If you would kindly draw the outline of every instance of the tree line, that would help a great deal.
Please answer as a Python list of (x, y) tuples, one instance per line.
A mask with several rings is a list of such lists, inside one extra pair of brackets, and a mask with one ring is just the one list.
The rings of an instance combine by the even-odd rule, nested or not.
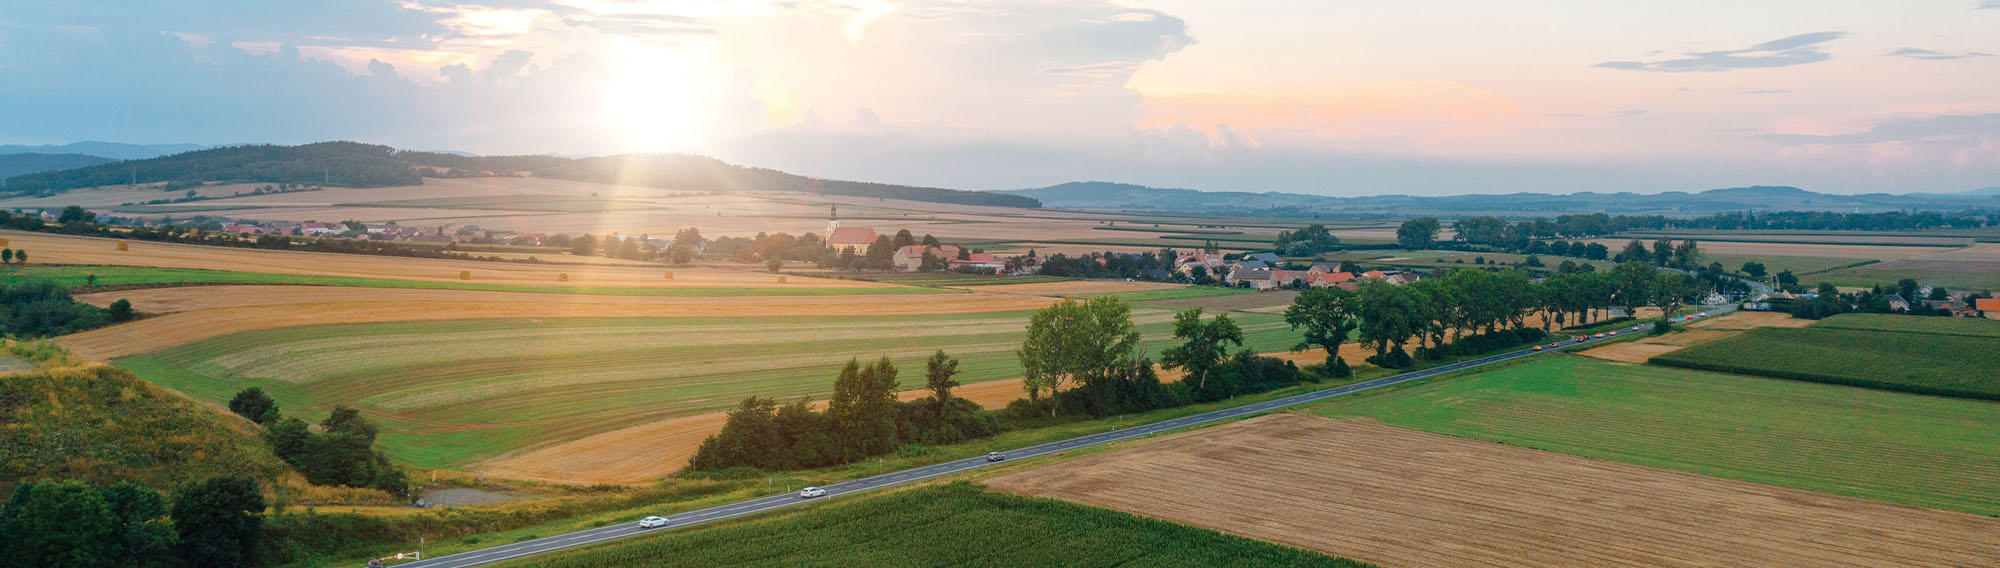
[(120, 299), (106, 308), (75, 301), (67, 287), (47, 281), (36, 280), (0, 286), (0, 333), (19, 339), (30, 339), (70, 334), (131, 320), (136, 317), (128, 300)]
[(630, 154), (576, 159), (535, 171), (535, 176), (711, 192), (768, 191), (791, 191), (817, 194), (888, 198), (928, 202), (1034, 208), (1041, 206), (1039, 201), (1029, 197), (985, 192), (862, 182), (815, 179), (775, 170), (734, 165), (710, 157), (682, 154)]
[(101, 488), (79, 481), (40, 481), (19, 485), (0, 509), (0, 568), (79, 567), (231, 567), (256, 565), (263, 536), (265, 501), (257, 481), (246, 477), (225, 476), (184, 484), (168, 499), (149, 487), (129, 481)]
[(205, 149), (148, 159), (109, 163), (68, 170), (27, 174), (7, 178), (4, 187), (10, 194), (51, 195), (72, 189), (134, 183), (169, 182), (172, 191), (212, 181), (247, 181), (281, 183), (306, 183), (356, 187), (372, 187), (420, 184), (421, 179), (406, 160), (398, 159), (392, 147), (351, 142), (323, 142), (296, 146), (250, 145)]
[(320, 431), (314, 432), (303, 419), (283, 416), (278, 404), (258, 387), (251, 387), (238, 392), (227, 405), (230, 411), (265, 427), (264, 438), (275, 455), (301, 473), (309, 483), (378, 489), (405, 500), (411, 499), (411, 488), (405, 473), (373, 446), (378, 430), (353, 408), (337, 404), (326, 419), (320, 422)]

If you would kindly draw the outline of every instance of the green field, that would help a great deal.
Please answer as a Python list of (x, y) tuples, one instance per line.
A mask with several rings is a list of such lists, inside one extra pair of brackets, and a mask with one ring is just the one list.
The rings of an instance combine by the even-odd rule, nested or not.
[(1799, 275), (1824, 271), (1861, 264), (1876, 262), (1869, 259), (1798, 256), (1714, 254), (1703, 253), (1701, 261), (1703, 265), (1711, 263), (1721, 263), (1728, 272), (1739, 272), (1745, 263), (1753, 261), (1763, 263), (1766, 267), (1766, 279), (1784, 270), (1789, 270)]
[[(355, 406), (381, 422), (386, 450), (395, 460), (423, 467), (453, 467), (512, 451), (658, 420), (725, 409), (752, 395), (790, 399), (829, 394), (836, 371), (850, 358), (892, 357), (901, 371), (903, 389), (922, 387), (922, 359), (940, 348), (963, 360), (961, 381), (971, 383), (1020, 377), (1017, 350), (1027, 321), (1027, 312), (935, 316), (481, 320), (307, 326), (231, 334), (113, 362), (148, 379), (208, 401), (225, 402), (243, 387), (262, 386), (291, 414), (321, 417), (337, 402)], [(1300, 338), (1276, 315), (1234, 314), (1249, 340), (1245, 346), (1261, 352), (1288, 351)], [(1133, 311), (1146, 348), (1154, 357), (1171, 344), (1171, 310), (1139, 308)]]
[(1989, 515), (2000, 515), (2000, 427), (2000, 404), (1690, 370), (1614, 363), (1566, 355), (1339, 401), (1312, 410), (1336, 418), (1367, 418), (1403, 427), (1546, 450), (1767, 484)]
[(541, 286), (442, 281), (426, 281), (225, 271), (196, 269), (95, 265), (36, 265), (0, 268), (0, 285), (36, 280), (47, 280), (68, 286), (85, 286), (92, 275), (96, 286), (215, 284), (266, 284), (431, 289), (595, 295), (648, 296), (766, 296), (955, 293), (959, 290), (918, 287), (761, 287), (757, 288), (721, 286), (640, 287)]
[[(1989, 320), (1944, 320), (1915, 316), (1885, 316), (1874, 318), (1856, 318), (1843, 314), (1806, 328), (1759, 328), (1738, 336), (1689, 347), (1658, 356), (1651, 361), (1663, 365), (1932, 394), (2000, 400), (2000, 350), (1994, 334), (2000, 333), (2000, 322)], [(1937, 333), (1949, 324), (1951, 333)]]
[(992, 493), (965, 482), (811, 505), (806, 510), (640, 537), (500, 565), (562, 568), (655, 566), (667, 561), (689, 566), (851, 567), (1064, 566), (1074, 568), (1139, 566), (1204, 568), (1216, 566), (1358, 567), (1366, 564), (1194, 527), (1056, 500)]
[(1183, 288), (1087, 294), (1074, 294), (1075, 297), (1114, 296), (1129, 302), (1137, 302), (1218, 296), (1252, 294), (1257, 292), (1251, 289), (1214, 286), (1188, 286)]
[(1974, 272), (1884, 269), (1872, 266), (1838, 269), (1802, 278), (1802, 283), (1810, 285), (1825, 282), (1840, 286), (1864, 287), (1878, 285), (1890, 286), (1905, 278), (1911, 278), (1927, 284), (1955, 289), (2000, 290), (2000, 272)]

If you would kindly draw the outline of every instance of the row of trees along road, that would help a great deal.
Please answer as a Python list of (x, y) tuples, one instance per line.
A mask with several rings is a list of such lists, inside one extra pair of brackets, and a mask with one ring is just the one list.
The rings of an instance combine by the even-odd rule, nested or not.
[[(1299, 348), (1319, 347), (1327, 352), (1327, 363), (1314, 371), (1337, 377), (1351, 376), (1350, 366), (1338, 354), (1339, 347), (1351, 337), (1375, 351), (1369, 362), (1388, 368), (1409, 367), (1413, 362), (1405, 347), (1415, 341), (1417, 357), (1429, 359), (1480, 352), (1537, 339), (1558, 324), (1589, 324), (1596, 310), (1617, 307), (1629, 310), (1653, 304), (1671, 312), (1728, 279), (1699, 279), (1639, 262), (1626, 262), (1606, 271), (1561, 271), (1537, 283), (1520, 271), (1455, 270), (1444, 276), (1400, 286), (1370, 281), (1354, 292), (1331, 287), (1306, 289), (1285, 312), (1286, 321), (1306, 335)], [(1532, 315), (1541, 315), (1538, 331), (1527, 324)]]

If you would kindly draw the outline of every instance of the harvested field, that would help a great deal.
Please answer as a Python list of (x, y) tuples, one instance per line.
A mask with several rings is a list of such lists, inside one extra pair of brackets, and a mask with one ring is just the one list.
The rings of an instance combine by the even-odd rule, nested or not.
[(1374, 419), (1386, 424), (1525, 447), (1792, 488), (2000, 517), (2000, 429), (1980, 426), (2000, 423), (2000, 404), (1986, 402), (1654, 366), (1611, 363), (1585, 357), (1556, 356), (1364, 396), (1345, 398), (1309, 411), (1333, 417)]
[(1392, 566), (1982, 566), (2000, 563), (2000, 519), (1890, 504), (1544, 452), (1362, 422), (1283, 414), (1256, 418), (994, 478), (987, 483), (998, 490), (1116, 509)]
[(1734, 333), (1716, 330), (1691, 329), (1662, 336), (1649, 336), (1643, 339), (1615, 343), (1582, 351), (1578, 354), (1609, 360), (1639, 364), (1645, 363), (1651, 357), (1680, 349), (1687, 346), (1732, 336)]
[(122, 298), (131, 301), (137, 311), (166, 315), (62, 337), (57, 341), (81, 357), (100, 360), (139, 354), (238, 332), (318, 324), (513, 318), (812, 316), (964, 314), (1038, 309), (1052, 301), (1044, 297), (974, 293), (950, 294), (831, 296), (746, 296), (706, 297), (606, 296), (443, 290), (294, 286), (203, 286), (107, 292), (81, 295), (79, 300), (103, 306)]
[(1696, 329), (1729, 330), (1745, 330), (1766, 327), (1777, 327), (1786, 328), (1805, 327), (1814, 323), (1814, 320), (1795, 318), (1788, 313), (1778, 312), (1735, 311), (1720, 317), (1703, 319), (1686, 325), (1684, 327)]
[[(774, 274), (694, 268), (546, 265), (285, 251), (130, 241), (128, 251), (116, 251), (114, 239), (6, 231), (0, 231), (0, 236), (9, 240), (9, 248), (31, 250), (38, 263), (141, 266), (359, 278), (549, 286), (606, 287), (887, 287), (891, 285), (862, 281), (793, 277), (781, 285)], [(470, 271), (472, 280), (461, 280), (460, 273)], [(559, 283), (561, 274), (569, 275), (567, 283)], [(674, 278), (664, 277), (670, 269)]]
[[(384, 449), (397, 460), (425, 467), (468, 467), (504, 454), (526, 452), (621, 429), (725, 410), (749, 395), (789, 400), (826, 397), (840, 365), (849, 358), (890, 357), (900, 369), (905, 388), (920, 385), (923, 359), (940, 348), (960, 359), (967, 394), (981, 393), (980, 383), (1015, 379), (1022, 375), (1015, 354), (1028, 318), (1025, 311), (953, 314), (834, 316), (837, 306), (795, 305), (804, 316), (776, 317), (778, 309), (759, 303), (735, 306), (733, 314), (698, 305), (638, 307), (628, 304), (597, 304), (597, 308), (635, 313), (641, 309), (682, 310), (681, 317), (615, 319), (580, 317), (561, 304), (516, 304), (545, 312), (536, 319), (449, 320), (447, 314), (485, 308), (448, 302), (437, 321), (305, 326), (227, 334), (113, 362), (145, 377), (203, 400), (225, 401), (241, 388), (261, 386), (291, 412), (312, 416), (339, 404), (354, 406), (381, 424)], [(94, 353), (132, 349), (126, 344), (179, 342), (176, 330), (229, 325), (217, 316), (253, 314), (260, 318), (294, 317), (299, 324), (328, 319), (305, 305), (282, 304), (180, 312), (65, 338), (66, 343)], [(1298, 337), (1276, 316), (1245, 314), (1238, 318), (1253, 349), (1268, 352), (1290, 348)], [(1140, 308), (1133, 315), (1153, 357), (1170, 345), (1172, 311)], [(377, 317), (409, 320), (416, 302), (390, 302)], [(1045, 305), (1049, 297), (992, 294), (996, 298)], [(633, 467), (647, 471), (682, 467), (680, 461)], [(106, 336), (127, 328), (139, 331), (113, 340)], [(1018, 392), (1018, 386), (994, 386), (995, 393)]]
[[(1782, 242), (1727, 242), (1696, 239), (1699, 249), (1704, 253), (1738, 256), (1777, 256), (1890, 260), (1937, 253), (1951, 249), (1932, 246), (1825, 244)], [(1610, 248), (1614, 253), (1622, 249), (1631, 239), (1599, 239), (1594, 241)], [(1644, 239), (1650, 248), (1654, 239)], [(1740, 264), (1726, 267), (1732, 269), (1740, 268)]]
[(1238, 294), (1155, 300), (1149, 301), (1147, 305), (1151, 306), (1175, 308), (1200, 307), (1209, 312), (1217, 312), (1238, 310), (1251, 311), (1267, 311), (1276, 310), (1280, 313), (1283, 308), (1292, 304), (1300, 292), (1292, 290), (1276, 290), (1249, 294)]

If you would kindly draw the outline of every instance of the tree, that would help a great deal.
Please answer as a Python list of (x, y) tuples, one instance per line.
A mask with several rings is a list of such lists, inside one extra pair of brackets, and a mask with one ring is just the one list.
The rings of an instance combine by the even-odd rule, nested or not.
[(1695, 240), (1690, 239), (1683, 241), (1672, 249), (1671, 266), (1683, 269), (1691, 269), (1697, 266), (1701, 255)]
[(1621, 263), (1611, 270), (1610, 279), (1616, 290), (1616, 300), (1626, 308), (1629, 316), (1638, 307), (1643, 306), (1653, 299), (1653, 285), (1657, 269), (1643, 262), (1635, 260)]
[(58, 216), (57, 222), (66, 226), (72, 226), (90, 222), (95, 218), (80, 206), (71, 205), (64, 208)]
[(1416, 250), (1431, 248), (1435, 243), (1440, 229), (1440, 223), (1438, 219), (1430, 217), (1421, 217), (1403, 222), (1397, 230), (1398, 243), (1405, 249)]
[(865, 254), (865, 259), (867, 268), (878, 270), (890, 270), (894, 268), (893, 256), (895, 251), (892, 240), (888, 235), (878, 235)]
[(28, 262), (28, 253), (23, 249), (21, 250), (15, 250), (15, 259), (16, 261), (24, 264)]
[(1742, 267), (1741, 272), (1749, 276), (1753, 279), (1760, 280), (1766, 275), (1766, 267), (1763, 263), (1755, 261), (1747, 261)]
[(1455, 221), (1454, 228), (1458, 240), (1465, 243), (1495, 246), (1503, 246), (1509, 241), (1513, 226), (1500, 218), (1489, 216), (1475, 216)]
[(1085, 383), (1098, 376), (1114, 371), (1122, 360), (1134, 358), (1138, 348), (1139, 334), (1130, 318), (1130, 306), (1112, 296), (1099, 296), (1080, 302), (1069, 298), (1032, 314), (1022, 346), (1017, 352), (1026, 376), (1024, 385), (1033, 401), (1043, 389), (1053, 394), (1071, 383)]
[(955, 358), (948, 356), (941, 348), (926, 361), (926, 388), (933, 392), (932, 401), (939, 420), (943, 420), (951, 398), (950, 389), (961, 385), (955, 378), (959, 371), (959, 361)]
[(674, 241), (677, 244), (687, 245), (691, 247), (698, 247), (705, 241), (697, 228), (690, 227), (677, 231)]
[(589, 234), (585, 234), (570, 240), (570, 246), (572, 254), (580, 256), (587, 256), (593, 254), (597, 249), (597, 238), (593, 235)]
[(886, 453), (895, 449), (898, 439), (896, 403), (897, 372), (887, 356), (863, 368), (856, 360), (850, 360), (835, 382), (834, 391), (829, 400), (826, 415), (834, 430), (845, 443), (849, 458)]
[(135, 314), (129, 300), (122, 298), (111, 303), (108, 308), (107, 316), (110, 321), (115, 322), (122, 322), (129, 321), (135, 318)]
[(1351, 367), (1338, 355), (1339, 348), (1358, 325), (1355, 315), (1356, 293), (1334, 287), (1318, 287), (1302, 291), (1284, 313), (1285, 321), (1295, 330), (1304, 328), (1304, 338), (1295, 349), (1304, 349), (1315, 346), (1325, 349), (1327, 356), (1326, 367), (1333, 377), (1351, 377)]
[(1796, 287), (1799, 283), (1798, 278), (1787, 268), (1776, 275), (1776, 280), (1781, 289), (1791, 289)]
[(937, 247), (942, 245), (941, 240), (930, 234), (925, 234), (919, 243), (927, 248), (932, 247)]
[(724, 425), (720, 432), (704, 440), (688, 463), (691, 469), (712, 471), (740, 466), (771, 468), (781, 467), (783, 453), (787, 446), (778, 426), (776, 418), (777, 404), (773, 400), (752, 396), (741, 401), (738, 407), (729, 411)]
[(259, 387), (249, 387), (236, 394), (228, 404), (228, 408), (231, 412), (257, 423), (267, 425), (276, 421), (281, 417), (278, 404)]
[(0, 514), (0, 538), (0, 552), (6, 555), (0, 562), (10, 566), (54, 566), (77, 567), (115, 566), (121, 551), (121, 529), (118, 519), (105, 502), (98, 490), (81, 481), (45, 481), (19, 486)]
[(313, 435), (307, 423), (297, 417), (286, 417), (277, 420), (266, 427), (265, 438), (267, 442), (272, 448), (273, 453), (281, 459), (296, 467), (311, 441)]
[(1377, 364), (1386, 368), (1408, 367), (1409, 359), (1402, 346), (1424, 325), (1428, 310), (1418, 304), (1414, 295), (1403, 287), (1376, 281), (1371, 281), (1362, 285), (1357, 295), (1357, 307), (1362, 316), (1359, 328), (1361, 341), (1375, 349)]
[(1916, 296), (1921, 284), (1916, 280), (1909, 278), (1905, 278), (1898, 281), (1897, 286), (1897, 293), (1901, 295), (1905, 300), (1913, 304), (1923, 299)]
[(696, 253), (695, 248), (691, 245), (683, 243), (678, 243), (669, 248), (667, 254), (667, 259), (669, 263), (679, 265), (684, 265), (693, 261)]
[(179, 539), (179, 550), (182, 561), (191, 566), (248, 566), (256, 561), (262, 535), (265, 504), (257, 482), (247, 477), (224, 476), (184, 485), (176, 496), (170, 513)]
[(774, 257), (766, 260), (765, 265), (767, 271), (774, 272), (780, 272), (784, 266), (784, 258)]
[(0, 249), (0, 261), (7, 263), (12, 263), (14, 256), (14, 250), (10, 248), (3, 249)]
[(1164, 368), (1183, 368), (1196, 379), (1196, 389), (1204, 388), (1209, 371), (1226, 355), (1230, 343), (1241, 347), (1244, 340), (1243, 331), (1224, 313), (1206, 322), (1201, 321), (1202, 307), (1192, 307), (1178, 313), (1175, 318), (1174, 338), (1185, 340), (1183, 344), (1168, 348), (1163, 354), (1162, 362)]
[(1652, 256), (1647, 250), (1644, 243), (1637, 239), (1629, 241), (1626, 246), (1617, 256), (1612, 259), (1616, 262), (1621, 263), (1636, 261), (1641, 262), (1651, 262)]
[(892, 246), (897, 249), (906, 246), (911, 246), (917, 244), (917, 238), (906, 228), (898, 231), (894, 236), (892, 242)]
[(108, 509), (117, 519), (120, 526), (120, 566), (163, 566), (169, 560), (176, 539), (173, 528), (166, 520), (168, 514), (167, 503), (157, 491), (134, 482), (126, 481), (104, 489), (103, 496)]
[(1660, 238), (1654, 244), (1651, 262), (1657, 266), (1677, 266), (1674, 264), (1675, 252), (1675, 245), (1670, 239)]
[(1330, 234), (1324, 225), (1316, 223), (1295, 231), (1281, 231), (1274, 241), (1274, 247), (1279, 253), (1294, 256), (1309, 256), (1338, 248), (1340, 240)]

